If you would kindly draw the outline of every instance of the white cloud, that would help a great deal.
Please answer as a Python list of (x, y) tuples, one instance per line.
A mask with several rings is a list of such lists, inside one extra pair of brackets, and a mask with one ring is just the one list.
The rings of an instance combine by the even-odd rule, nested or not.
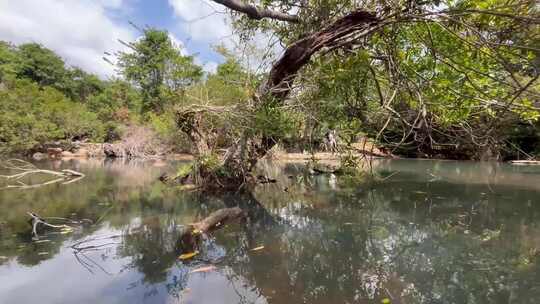
[(194, 40), (200, 42), (205, 42), (214, 44), (229, 38), (233, 34), (230, 18), (221, 5), (216, 4), (205, 0), (168, 0), (174, 11), (175, 15), (181, 19), (179, 25), (181, 30), (190, 36)]
[(80, 67), (87, 71), (95, 73), (103, 77), (114, 75), (114, 67), (101, 59), (104, 52), (113, 52), (122, 48), (117, 39), (131, 41), (136, 37), (129, 27), (116, 24), (106, 15), (106, 9), (120, 8), (123, 0), (79, 0), (75, 1), (69, 0), (21, 0), (11, 1), (1, 0), (0, 5), (0, 40), (10, 41), (16, 44), (31, 42), (40, 43), (56, 52), (65, 59), (68, 64)]
[[(259, 72), (268, 70), (270, 61), (278, 54), (282, 52), (282, 48), (270, 37), (266, 34), (258, 32), (252, 36), (250, 46), (241, 41), (238, 35), (234, 34), (231, 17), (224, 7), (209, 0), (168, 0), (170, 5), (174, 10), (175, 16), (178, 17), (178, 25), (181, 30), (195, 41), (205, 43), (209, 45), (223, 45), (229, 50), (238, 56), (244, 66), (250, 70)], [(214, 71), (217, 66), (214, 61), (203, 66), (206, 71)], [(268, 52), (270, 52), (265, 58), (262, 57)]]
[(104, 7), (110, 8), (117, 9), (121, 7), (123, 3), (123, 0), (98, 0), (99, 3)]
[(216, 62), (210, 61), (208, 62), (206, 62), (203, 66), (203, 70), (208, 73), (215, 73), (217, 70), (218, 64)]
[(169, 38), (173, 45), (174, 46), (179, 49), (180, 49), (180, 53), (185, 56), (190, 54), (189, 53), (188, 51), (185, 47), (185, 44), (173, 34), (169, 32), (168, 34)]

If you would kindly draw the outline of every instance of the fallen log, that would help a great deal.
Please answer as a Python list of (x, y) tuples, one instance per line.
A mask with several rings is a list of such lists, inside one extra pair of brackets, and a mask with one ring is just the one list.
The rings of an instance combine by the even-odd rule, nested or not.
[(246, 217), (246, 213), (238, 207), (234, 207), (232, 208), (228, 208), (220, 209), (210, 214), (209, 216), (198, 222), (187, 225), (183, 231), (181, 232), (177, 242), (177, 249), (181, 254), (195, 252), (200, 242), (201, 235), (219, 229), (229, 223)]
[(218, 210), (212, 213), (207, 217), (201, 221), (191, 224), (193, 228), (204, 233), (212, 231), (219, 228), (225, 224), (232, 221), (245, 217), (244, 211), (238, 207), (231, 208), (227, 208)]
[(509, 162), (512, 164), (521, 165), (540, 165), (540, 161), (532, 160), (513, 160)]

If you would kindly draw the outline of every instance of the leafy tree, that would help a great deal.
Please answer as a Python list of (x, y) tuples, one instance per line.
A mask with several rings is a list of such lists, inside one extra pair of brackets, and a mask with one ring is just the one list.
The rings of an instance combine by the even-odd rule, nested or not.
[(90, 74), (85, 72), (79, 68), (73, 68), (68, 70), (64, 81), (64, 87), (62, 91), (69, 97), (74, 101), (87, 102), (89, 98), (102, 92), (107, 85), (95, 75)]
[(74, 101), (85, 102), (89, 97), (102, 91), (104, 84), (97, 76), (89, 74), (78, 68), (66, 67), (64, 60), (52, 51), (36, 43), (31, 43), (14, 46), (5, 42), (0, 42), (0, 79), (8, 77), (22, 79), (28, 79), (36, 83), (42, 87), (48, 86), (56, 88)]
[(29, 43), (18, 46), (17, 50), (17, 61), (16, 74), (18, 78), (24, 78), (29, 79), (41, 86), (58, 86), (62, 87), (67, 73), (64, 62), (61, 58), (52, 51), (36, 43)]
[(89, 138), (95, 141), (102, 141), (104, 134), (103, 125), (95, 113), (88, 111), (85, 105), (71, 101), (56, 89), (49, 87), (43, 88), (27, 79), (10, 81), (5, 83), (6, 87), (0, 91), (0, 132), (0, 149), (1, 153), (10, 152), (26, 152), (46, 142), (58, 140), (71, 140), (83, 138)]
[(0, 82), (2, 82), (5, 78), (9, 77), (13, 77), (16, 72), (15, 69), (16, 56), (17, 56), (16, 52), (16, 48), (12, 45), (4, 41), (0, 41)]
[(118, 79), (107, 82), (101, 93), (91, 96), (88, 101), (88, 108), (98, 114), (99, 118), (104, 121), (108, 121), (125, 122), (131, 119), (137, 120), (137, 116), (140, 111), (141, 103), (141, 97), (135, 88), (133, 88), (128, 82)]
[(121, 74), (128, 80), (132, 82), (140, 88), (143, 98), (142, 112), (150, 111), (161, 112), (168, 103), (172, 103), (167, 97), (183, 91), (190, 85), (200, 80), (203, 74), (202, 68), (194, 64), (194, 60), (192, 56), (185, 56), (178, 47), (173, 44), (167, 32), (150, 28), (144, 30), (142, 38), (135, 42), (125, 43), (131, 50), (128, 52), (121, 52), (118, 56), (118, 64)]

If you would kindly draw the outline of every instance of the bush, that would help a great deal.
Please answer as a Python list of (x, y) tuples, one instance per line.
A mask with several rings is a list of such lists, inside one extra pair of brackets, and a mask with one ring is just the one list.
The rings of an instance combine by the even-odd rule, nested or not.
[(156, 133), (161, 140), (168, 146), (177, 149), (177, 152), (182, 152), (186, 153), (190, 152), (191, 145), (185, 134), (178, 129), (175, 122), (175, 118), (173, 110), (167, 109), (161, 114), (156, 114), (150, 111), (147, 115), (147, 119), (150, 126)]
[(82, 104), (72, 102), (61, 93), (55, 89), (48, 87), (41, 88), (28, 80), (14, 80), (4, 83), (5, 88), (0, 91), (0, 138), (0, 152), (21, 152), (26, 151), (46, 142), (64, 139), (71, 140), (86, 138), (96, 141), (101, 141), (106, 133), (96, 114), (91, 112)]

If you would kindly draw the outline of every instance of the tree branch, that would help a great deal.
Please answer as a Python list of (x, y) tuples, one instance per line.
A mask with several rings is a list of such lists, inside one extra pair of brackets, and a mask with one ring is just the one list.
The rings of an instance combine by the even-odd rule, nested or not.
[(259, 20), (266, 18), (282, 21), (297, 23), (300, 21), (297, 15), (291, 15), (284, 13), (264, 8), (249, 4), (244, 3), (240, 0), (212, 0), (212, 1), (222, 5), (234, 11), (246, 14), (249, 18)]

